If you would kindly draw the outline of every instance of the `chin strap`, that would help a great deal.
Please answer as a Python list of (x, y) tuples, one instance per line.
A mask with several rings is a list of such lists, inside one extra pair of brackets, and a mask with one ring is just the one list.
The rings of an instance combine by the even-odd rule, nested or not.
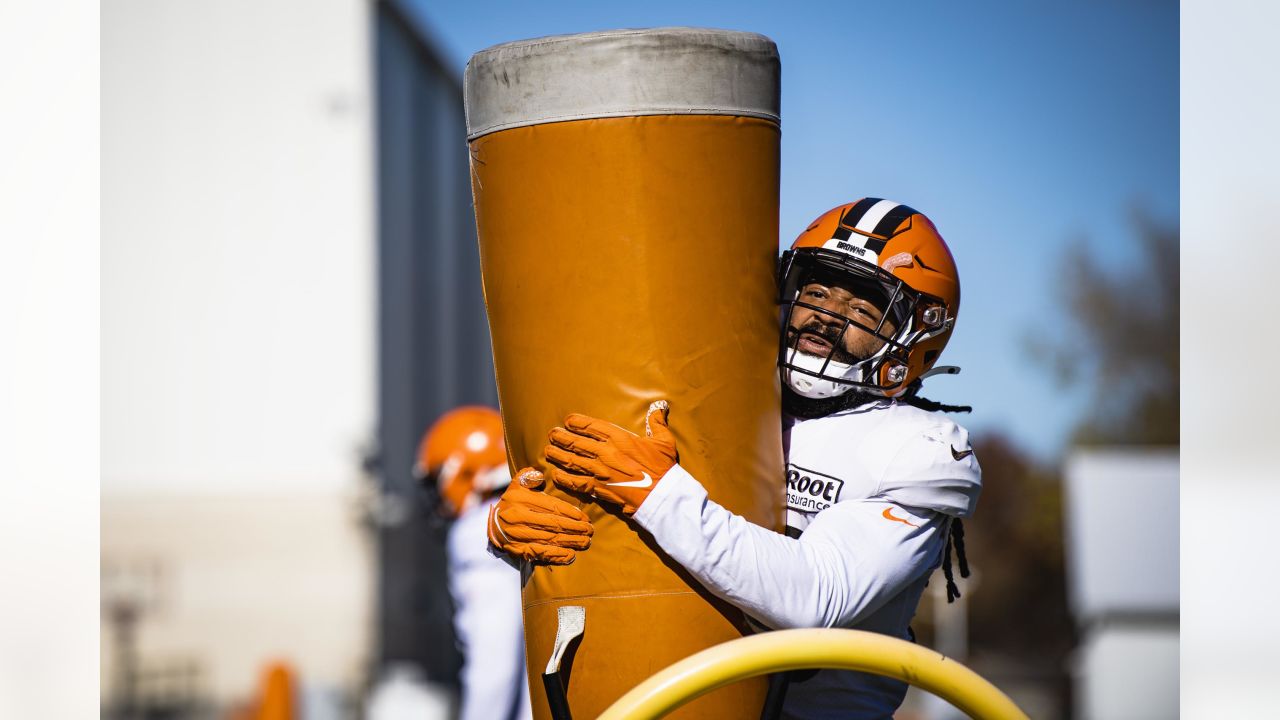
[(942, 403), (918, 396), (924, 379), (932, 375), (939, 375), (943, 374), (954, 375), (960, 373), (960, 368), (956, 366), (939, 366), (925, 372), (912, 383), (902, 395), (898, 396), (899, 401), (927, 411), (938, 411), (956, 413), (966, 413), (972, 411), (972, 407), (964, 405), (953, 405)]

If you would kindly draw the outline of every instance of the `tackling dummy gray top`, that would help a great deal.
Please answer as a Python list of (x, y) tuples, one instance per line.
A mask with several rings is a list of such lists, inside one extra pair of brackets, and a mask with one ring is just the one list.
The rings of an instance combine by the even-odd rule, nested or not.
[(467, 64), (464, 74), (464, 95), (468, 140), (509, 128), (553, 122), (595, 118), (663, 114), (707, 114), (755, 117), (780, 122), (780, 65), (775, 44), (764, 35), (734, 31), (675, 27), (632, 30), (616, 30), (540, 38), (501, 44), (476, 53)]

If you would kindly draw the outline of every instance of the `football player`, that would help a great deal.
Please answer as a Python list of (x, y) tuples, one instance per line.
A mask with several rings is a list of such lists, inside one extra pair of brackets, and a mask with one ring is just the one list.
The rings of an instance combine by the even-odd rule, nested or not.
[[(937, 410), (967, 410), (931, 402), (916, 395), (926, 375), (956, 370), (935, 365), (955, 326), (961, 289), (952, 255), (931, 220), (908, 206), (870, 197), (824, 213), (803, 232), (780, 261), (779, 289), (786, 310), (779, 361), (783, 396), (787, 510), (786, 535), (750, 523), (710, 500), (700, 482), (681, 466), (665, 400), (652, 403), (640, 434), (600, 419), (574, 414), (550, 433), (546, 452), (555, 485), (617, 506), (709, 590), (770, 628), (836, 627), (866, 630), (903, 638), (933, 568), (943, 565), (949, 598), (959, 594), (951, 575), (950, 555), (954, 538), (962, 575), (967, 575), (960, 519), (972, 514), (980, 491), (980, 471), (965, 430)], [(569, 505), (523, 487), (538, 484), (538, 471), (526, 470), (490, 514), (490, 540), (498, 549), (534, 561), (565, 563), (588, 536), (570, 523)], [(785, 717), (888, 718), (901, 703), (907, 685), (894, 679), (850, 671), (822, 670), (792, 682), (785, 696)], [(522, 524), (520, 512), (534, 495), (540, 499), (539, 522)], [(557, 548), (558, 557), (519, 544), (531, 540)]]
[(531, 718), (525, 675), (519, 577), (507, 564), (485, 552), (484, 534), (487, 514), (510, 481), (500, 414), (488, 406), (459, 407), (441, 416), (422, 437), (413, 473), (433, 497), (438, 513), (451, 522), (447, 538), (448, 582), (455, 609), (453, 624), (464, 657), (461, 672), (462, 695), (459, 717), (463, 720), (487, 720), (491, 718)]

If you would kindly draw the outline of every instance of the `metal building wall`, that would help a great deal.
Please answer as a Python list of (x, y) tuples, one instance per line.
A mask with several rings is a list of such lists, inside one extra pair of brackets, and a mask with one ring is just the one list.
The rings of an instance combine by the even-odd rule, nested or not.
[(379, 470), (387, 506), (380, 534), (379, 661), (413, 661), (425, 669), (430, 681), (455, 683), (459, 660), (450, 623), (442, 530), (430, 521), (410, 472), (420, 434), (441, 413), (460, 404), (497, 404), (491, 352), (482, 294), (469, 181), (460, 77), (442, 61), (410, 14), (394, 1), (378, 2), (375, 34), (377, 69), (377, 144), (379, 356), (378, 372)]

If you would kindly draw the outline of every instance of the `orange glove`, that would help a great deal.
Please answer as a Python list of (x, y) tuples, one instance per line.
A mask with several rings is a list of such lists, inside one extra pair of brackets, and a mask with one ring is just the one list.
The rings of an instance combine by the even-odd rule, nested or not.
[(532, 468), (525, 468), (519, 472), (498, 501), (491, 507), (488, 519), (488, 536), (491, 544), (508, 555), (528, 561), (559, 565), (567, 565), (573, 562), (578, 551), (588, 549), (594, 529), (587, 517), (581, 510), (562, 500), (535, 490), (543, 485), (543, 474)]
[(564, 427), (554, 428), (549, 435), (550, 444), (544, 448), (545, 457), (557, 467), (553, 477), (557, 485), (620, 506), (625, 514), (632, 515), (644, 501), (660, 479), (679, 460), (675, 440), (667, 424), (668, 402), (659, 400), (651, 403), (645, 419), (646, 432), (644, 438), (611, 423), (579, 414), (568, 415)]

